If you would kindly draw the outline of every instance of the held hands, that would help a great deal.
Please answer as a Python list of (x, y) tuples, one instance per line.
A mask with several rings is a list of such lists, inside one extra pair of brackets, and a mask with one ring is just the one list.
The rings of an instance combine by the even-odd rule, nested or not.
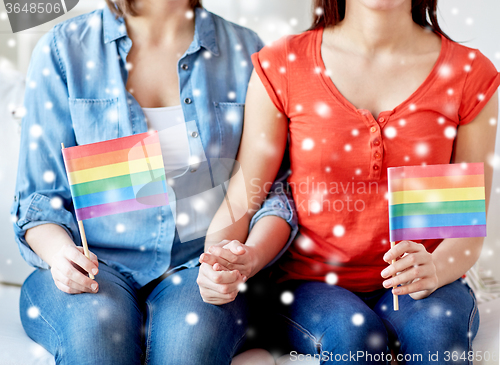
[(246, 246), (238, 241), (231, 241), (225, 240), (218, 244), (211, 246), (208, 251), (200, 256), (201, 265), (197, 282), (200, 288), (200, 292), (204, 302), (219, 305), (229, 303), (235, 299), (239, 291), (240, 284), (245, 282), (252, 274), (255, 264), (255, 257), (252, 247)]
[(51, 273), (56, 286), (62, 291), (69, 294), (92, 293), (97, 293), (98, 289), (98, 283), (88, 277), (88, 273), (97, 274), (99, 264), (96, 255), (90, 252), (90, 261), (84, 254), (83, 247), (68, 244), (63, 246), (53, 257), (51, 261)]
[[(412, 241), (401, 241), (388, 251), (383, 257), (384, 261), (390, 263), (393, 259), (397, 259), (397, 261), (381, 272), (382, 277), (388, 279), (383, 282), (383, 287), (388, 288), (399, 285), (402, 287), (393, 288), (393, 293), (399, 295), (409, 294), (413, 299), (417, 300), (425, 298), (435, 291), (438, 287), (438, 281), (436, 269), (432, 256), (423, 245)], [(391, 278), (391, 275), (398, 275)]]

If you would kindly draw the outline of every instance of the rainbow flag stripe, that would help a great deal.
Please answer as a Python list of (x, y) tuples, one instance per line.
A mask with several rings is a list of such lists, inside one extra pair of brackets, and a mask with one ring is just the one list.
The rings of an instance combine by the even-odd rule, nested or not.
[(461, 164), (414, 166), (408, 166), (388, 168), (389, 210), (390, 241), (444, 238), (473, 237), (486, 237), (485, 197), (484, 180), (484, 163), (463, 163)]
[(167, 205), (168, 202), (165, 173), (159, 140), (157, 132), (149, 132), (107, 141), (66, 148), (62, 150), (77, 219), (82, 220), (109, 215)]

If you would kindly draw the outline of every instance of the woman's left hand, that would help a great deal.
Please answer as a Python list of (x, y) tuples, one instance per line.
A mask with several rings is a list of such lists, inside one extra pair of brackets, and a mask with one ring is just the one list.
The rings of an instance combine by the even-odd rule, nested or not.
[(200, 261), (201, 263), (205, 263), (213, 266), (214, 270), (238, 270), (243, 277), (249, 278), (253, 275), (257, 260), (253, 247), (247, 246), (236, 240), (233, 240), (223, 245), (219, 244), (211, 246), (208, 250), (208, 253), (201, 254)]
[[(383, 287), (388, 288), (400, 285), (402, 286), (393, 289), (393, 293), (399, 295), (409, 294), (413, 299), (417, 300), (425, 298), (435, 291), (438, 287), (438, 281), (436, 267), (434, 263), (432, 254), (428, 252), (423, 245), (412, 241), (401, 241), (388, 251), (383, 257), (384, 261), (389, 263), (394, 259), (398, 260), (380, 273), (383, 278), (390, 278), (383, 282)], [(391, 278), (391, 276), (396, 274), (401, 273), (396, 276)]]

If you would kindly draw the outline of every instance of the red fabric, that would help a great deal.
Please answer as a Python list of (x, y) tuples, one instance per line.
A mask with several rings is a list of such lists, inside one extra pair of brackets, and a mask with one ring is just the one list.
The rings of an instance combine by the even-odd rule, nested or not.
[[(490, 61), (478, 51), (442, 38), (441, 53), (432, 71), (422, 85), (405, 101), (394, 109), (382, 112), (377, 121), (367, 110), (358, 110), (339, 93), (325, 71), (320, 51), (323, 28), (282, 39), (254, 54), (252, 58), (256, 70), (275, 106), (289, 118), (291, 174), (289, 181), (298, 211), (300, 234), (279, 264), (284, 273), (282, 280), (293, 279), (324, 281), (329, 273), (328, 279), (338, 278), (337, 285), (358, 292), (372, 291), (382, 287), (381, 270), (387, 266), (381, 257), (390, 248), (387, 198), (387, 167), (429, 164), (445, 164), (450, 162), (454, 143), (453, 130), (473, 120), (498, 88), (500, 81), (500, 75)], [(441, 240), (424, 240), (424, 244), (430, 253), (438, 246)]]

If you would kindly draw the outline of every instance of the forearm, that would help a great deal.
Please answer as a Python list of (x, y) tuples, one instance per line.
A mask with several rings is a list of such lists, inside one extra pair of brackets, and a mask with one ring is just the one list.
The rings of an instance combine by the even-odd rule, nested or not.
[(481, 236), (476, 238), (451, 238), (443, 240), (441, 243), (432, 254), (434, 264), (436, 267), (436, 272), (438, 279), (438, 288), (448, 284), (456, 280), (465, 274), (475, 263), (479, 257), (484, 239)]
[(49, 224), (40, 225), (27, 230), (25, 236), (26, 241), (36, 254), (52, 268), (52, 259), (56, 253), (65, 245), (75, 245), (68, 233), (61, 227), (55, 224)]
[(291, 229), (289, 224), (283, 219), (279, 217), (270, 215), (262, 218), (255, 224), (245, 244), (255, 248), (254, 252), (256, 256), (251, 275), (252, 276), (257, 273), (276, 257), (286, 244), (290, 236)]

